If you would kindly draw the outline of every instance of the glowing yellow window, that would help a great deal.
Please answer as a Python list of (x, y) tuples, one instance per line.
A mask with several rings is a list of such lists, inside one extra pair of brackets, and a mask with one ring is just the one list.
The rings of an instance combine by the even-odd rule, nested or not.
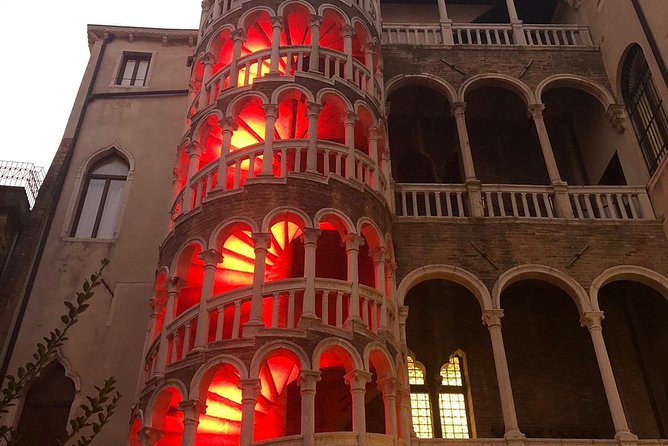
[(463, 439), (470, 438), (469, 423), (467, 411), (466, 394), (462, 370), (462, 358), (459, 356), (453, 356), (448, 362), (442, 366), (440, 371), (441, 381), (441, 390), (439, 394), (439, 409), (442, 437), (448, 439)]
[(418, 438), (434, 438), (433, 430), (432, 413), (430, 400), (424, 382), (424, 369), (420, 363), (416, 363), (409, 355), (408, 360), (408, 377), (411, 390), (410, 395), (413, 427)]

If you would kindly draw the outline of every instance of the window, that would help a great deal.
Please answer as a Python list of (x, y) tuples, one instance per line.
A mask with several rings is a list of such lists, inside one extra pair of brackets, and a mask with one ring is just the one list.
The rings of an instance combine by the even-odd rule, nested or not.
[(116, 80), (116, 84), (122, 86), (145, 86), (151, 55), (147, 53), (124, 53), (123, 60)]
[[(427, 386), (424, 379), (425, 369), (421, 364), (408, 357), (408, 376), (409, 380), (413, 426), (418, 438), (467, 439), (471, 437), (471, 422), (468, 407), (468, 394), (464, 371), (464, 359), (463, 354), (456, 353), (440, 368), (440, 381), (435, 382), (433, 388)], [(433, 422), (437, 417), (440, 423), (435, 426)]]
[(408, 360), (408, 375), (410, 387), (410, 393), (413, 427), (418, 438), (433, 438), (431, 407), (429, 396), (424, 381), (424, 369), (420, 363), (416, 363), (409, 355)]
[(650, 69), (640, 46), (634, 45), (630, 50), (624, 62), (622, 74), (622, 88), (623, 98), (632, 122), (637, 138), (650, 173), (654, 173), (659, 164), (666, 154), (668, 139), (668, 121), (662, 105), (662, 101), (653, 83)]
[(75, 223), (71, 232), (71, 236), (79, 238), (96, 238), (109, 239), (113, 237), (117, 219), (129, 170), (129, 164), (118, 155), (114, 154), (102, 159), (93, 165), (87, 175), (77, 211)]

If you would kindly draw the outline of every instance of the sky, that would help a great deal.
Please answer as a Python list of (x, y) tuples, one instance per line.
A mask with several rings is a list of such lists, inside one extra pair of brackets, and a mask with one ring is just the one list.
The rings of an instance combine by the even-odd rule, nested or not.
[(59, 145), (89, 57), (86, 28), (87, 24), (96, 24), (176, 28), (198, 28), (201, 0), (0, 0), (0, 54), (3, 60), (0, 72), (0, 160), (31, 162), (47, 169)]

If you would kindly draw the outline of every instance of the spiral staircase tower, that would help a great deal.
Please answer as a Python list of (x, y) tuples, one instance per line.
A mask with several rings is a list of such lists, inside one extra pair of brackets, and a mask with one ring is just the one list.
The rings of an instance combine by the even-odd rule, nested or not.
[(390, 231), (389, 159), (384, 114), (379, 6), (376, 0), (291, 0), (267, 2), (256, 0), (204, 1), (198, 44), (192, 66), (191, 93), (184, 134), (175, 162), (170, 231), (162, 245), (145, 348), (143, 384), (132, 420), (130, 445), (247, 445), (264, 442), (298, 444), (395, 444), (409, 439), (407, 398), (394, 279), (395, 264)]

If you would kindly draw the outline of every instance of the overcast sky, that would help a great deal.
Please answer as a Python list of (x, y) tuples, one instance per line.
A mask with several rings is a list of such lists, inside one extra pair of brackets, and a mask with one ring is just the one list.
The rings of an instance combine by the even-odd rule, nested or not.
[(47, 169), (61, 140), (70, 111), (89, 57), (87, 42), (86, 24), (95, 24), (182, 28), (198, 28), (201, 0), (0, 0), (0, 54), (2, 58), (0, 79), (0, 160), (28, 161)]

